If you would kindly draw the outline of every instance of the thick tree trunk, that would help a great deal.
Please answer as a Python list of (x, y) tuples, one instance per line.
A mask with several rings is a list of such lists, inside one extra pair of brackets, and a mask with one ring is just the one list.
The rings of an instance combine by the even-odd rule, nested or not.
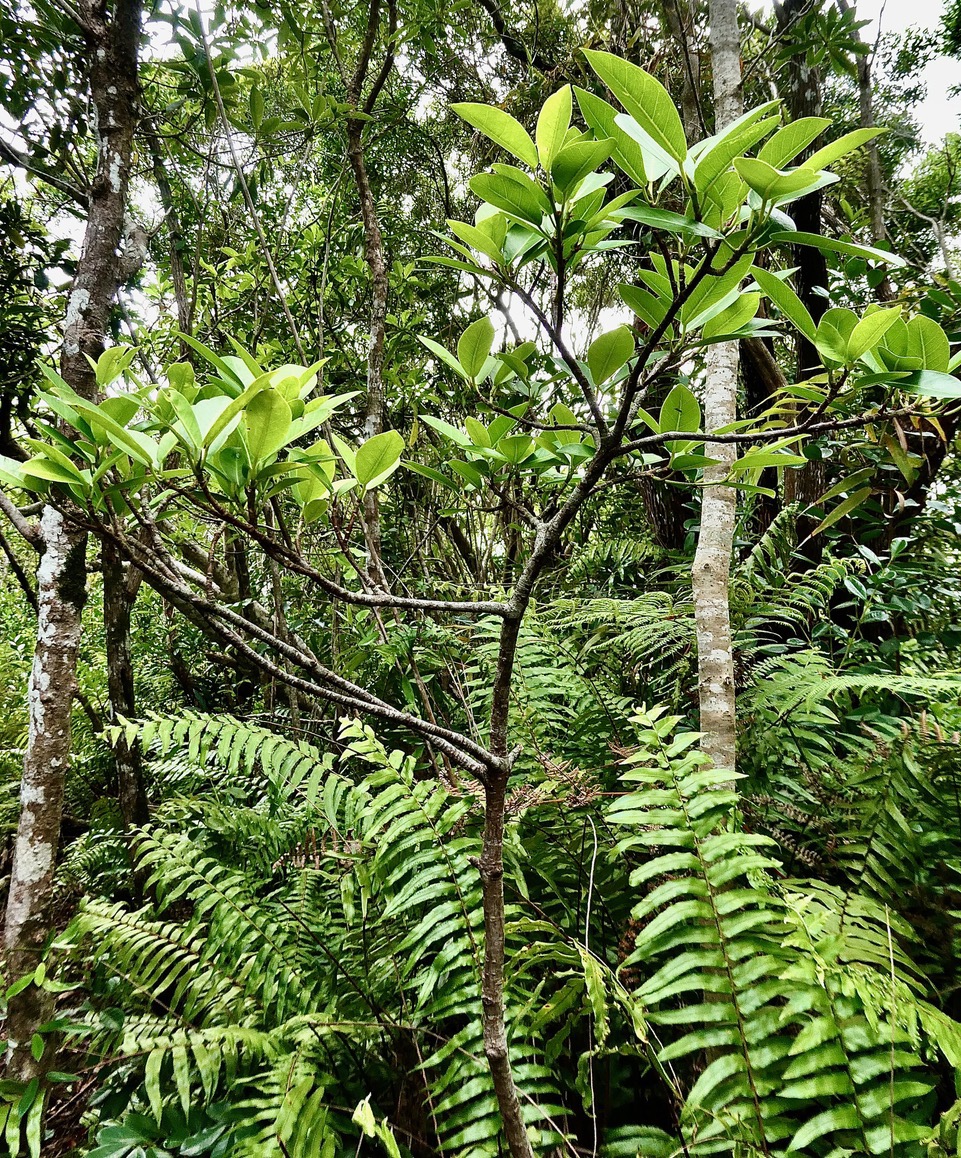
[[(29, 687), (30, 729), (21, 788), (21, 811), (11, 875), (4, 934), (9, 979), (14, 980), (33, 971), (53, 930), (51, 907), (52, 885), (60, 834), (63, 793), (70, 746), (70, 710), (76, 683), (76, 663), (86, 589), (85, 536), (70, 526), (56, 509), (46, 506), (40, 519), (44, 550), (39, 572), (37, 643)], [(99, 140), (96, 172), (90, 191), (87, 223), (76, 277), (68, 298), (60, 372), (73, 389), (89, 399), (96, 396), (96, 379), (88, 359), (101, 353), (110, 311), (124, 267), (121, 245), (139, 94), (137, 68), (141, 15), (141, 0), (118, 0), (110, 18), (100, 5), (84, 0), (77, 9), (86, 40), (91, 94)], [(49, 1047), (37, 1063), (29, 1049), (35, 1029), (48, 1019), (49, 994), (30, 985), (8, 1004), (7, 1031), (14, 1046), (7, 1054), (8, 1076), (22, 1081), (46, 1072), (52, 1059)]]
[[(45, 506), (40, 523), (45, 547), (38, 571), (38, 637), (28, 688), (29, 734), (20, 791), (21, 812), (14, 853), (4, 933), (8, 977), (13, 981), (33, 972), (40, 963), (52, 929), (50, 905), (60, 832), (65, 774), (70, 748), (72, 698), (75, 691), (77, 654), (81, 632), (81, 616), (85, 598), (85, 535), (71, 528), (60, 512)], [(32, 1055), (31, 1043), (38, 1026), (51, 1019), (52, 994), (31, 984), (9, 1002), (6, 1028), (8, 1037), (7, 1074), (14, 1080), (27, 1081), (50, 1066), (46, 1051), (39, 1064)]]
[[(729, 577), (736, 513), (736, 490), (722, 484), (737, 453), (733, 444), (707, 442), (705, 451), (717, 464), (705, 469), (700, 526), (692, 576), (698, 656), (698, 690), (702, 747), (717, 767), (734, 771), (736, 764), (736, 735), (734, 669), (729, 602)], [(742, 114), (740, 43), (735, 0), (710, 0), (709, 13), (717, 129), (721, 129)], [(711, 346), (707, 355), (704, 406), (705, 429), (709, 431), (736, 422), (739, 355), (737, 342)]]

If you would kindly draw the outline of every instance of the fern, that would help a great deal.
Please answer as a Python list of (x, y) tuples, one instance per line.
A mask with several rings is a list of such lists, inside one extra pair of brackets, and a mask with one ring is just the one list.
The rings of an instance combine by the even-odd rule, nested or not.
[[(481, 1040), (478, 975), (483, 943), (475, 797), (453, 795), (442, 784), (416, 779), (411, 757), (385, 750), (369, 730), (350, 723), (342, 732), (339, 770), (303, 743), (288, 741), (237, 720), (194, 716), (176, 721), (150, 720), (136, 734), (167, 757), (180, 744), (194, 761), (218, 760), (267, 787), (245, 810), (195, 802), (188, 832), (153, 829), (138, 846), (158, 912), (88, 903), (71, 931), (97, 971), (111, 970), (143, 1012), (128, 1019), (120, 1034), (91, 1026), (96, 1049), (145, 1058), (142, 1093), (159, 1121), (161, 1090), (175, 1084), (181, 1099), (228, 1097), (237, 1115), (237, 1153), (326, 1153), (332, 1139), (356, 1136), (357, 1127), (336, 1108), (354, 1104), (373, 1090), (383, 1115), (393, 1110), (398, 1069), (421, 1107), (418, 1131), (433, 1135), (439, 1155), (498, 1153), (500, 1122)], [(525, 1116), (547, 1145), (560, 1142), (566, 1107), (536, 1036), (512, 1016), (511, 1034)], [(317, 853), (298, 865), (296, 853), (308, 833)], [(188, 905), (187, 921), (163, 919)], [(526, 998), (516, 994), (510, 1008), (523, 1011)]]
[(730, 775), (708, 767), (693, 734), (672, 735), (678, 720), (656, 711), (638, 716), (641, 750), (628, 759), (625, 780), (635, 788), (609, 810), (610, 822), (629, 829), (618, 850), (635, 863), (630, 883), (650, 890), (632, 909), (640, 928), (623, 969), (652, 968), (634, 992), (652, 1024), (672, 1033), (657, 1053), (661, 1067), (693, 1066), (689, 1077), (678, 1071), (677, 1084), (685, 1100), (680, 1124), (690, 1153), (920, 1153), (915, 1145), (925, 1132), (930, 1081), (923, 1078), (918, 1026), (931, 1009), (920, 1000), (917, 973), (899, 943), (908, 930), (869, 901), (816, 887), (801, 891), (777, 887), (773, 841), (738, 829)]

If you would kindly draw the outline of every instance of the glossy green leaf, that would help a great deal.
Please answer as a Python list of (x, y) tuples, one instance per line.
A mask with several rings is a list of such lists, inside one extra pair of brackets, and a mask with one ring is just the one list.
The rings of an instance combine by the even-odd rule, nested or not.
[(842, 308), (832, 308), (825, 312), (818, 324), (815, 336), (815, 345), (819, 352), (827, 361), (843, 366), (848, 360), (848, 342), (858, 323), (857, 316), (850, 310)]
[(701, 408), (696, 398), (689, 388), (682, 383), (677, 383), (670, 391), (661, 407), (659, 418), (660, 430), (666, 432), (696, 432), (700, 430), (701, 416)]
[(586, 123), (598, 138), (613, 140), (612, 157), (617, 166), (637, 185), (646, 185), (650, 179), (645, 170), (644, 154), (635, 140), (616, 124), (617, 111), (606, 101), (592, 93), (576, 87), (575, 94), (578, 105)]
[(872, 493), (872, 487), (865, 487), (849, 495), (824, 518), (813, 531), (812, 535), (818, 534), (849, 514), (863, 503)]
[(545, 100), (539, 115), (535, 131), (535, 140), (538, 155), (542, 169), (550, 170), (554, 159), (562, 148), (570, 125), (572, 110), (572, 90), (570, 85), (565, 85)]
[(708, 147), (700, 154), (694, 168), (694, 185), (699, 193), (703, 193), (725, 172), (730, 169), (733, 162), (770, 133), (779, 122), (779, 117), (767, 115), (779, 104), (772, 100), (744, 114), (707, 142)]
[(865, 315), (856, 325), (848, 338), (847, 349), (847, 361), (855, 361), (874, 348), (899, 318), (901, 313), (900, 306), (873, 312)]
[(242, 420), (246, 445), (252, 467), (255, 471), (269, 458), (282, 448), (287, 442), (291, 424), (291, 408), (281, 394), (273, 389), (265, 389), (257, 393), (246, 406)]
[(401, 455), (405, 447), (404, 439), (397, 431), (389, 430), (373, 436), (365, 441), (356, 452), (354, 474), (360, 484), (368, 489), (378, 486), (395, 471), (400, 464)]
[(792, 287), (769, 271), (756, 267), (751, 273), (764, 293), (792, 325), (809, 341), (815, 341), (816, 326), (809, 312)]
[(635, 349), (634, 333), (626, 326), (620, 326), (615, 329), (602, 334), (591, 343), (587, 355), (588, 366), (594, 383), (599, 385), (607, 381), (628, 361)]
[(467, 378), (475, 379), (479, 376), (490, 354), (495, 335), (495, 331), (493, 325), (488, 317), (482, 317), (468, 326), (458, 341), (457, 356)]
[(479, 197), (492, 205), (525, 221), (540, 227), (544, 215), (550, 212), (551, 207), (543, 193), (533, 182), (524, 183), (499, 173), (481, 173), (469, 180), (469, 188)]
[(529, 134), (517, 120), (505, 111), (494, 106), (472, 103), (457, 103), (451, 105), (451, 109), (465, 121), (532, 169), (536, 168), (538, 163), (537, 149)]
[(828, 144), (811, 155), (805, 163), (806, 167), (817, 169), (823, 169), (887, 131), (883, 128), (860, 128), (847, 133), (837, 140)]
[(943, 373), (948, 370), (951, 356), (948, 338), (941, 326), (932, 319), (920, 313), (907, 322), (907, 348), (910, 355), (920, 358), (924, 369)]
[(628, 206), (620, 211), (622, 219), (635, 221), (653, 228), (679, 234), (717, 239), (722, 236), (718, 231), (694, 219), (673, 212), (642, 204)]
[(687, 144), (680, 116), (671, 96), (660, 82), (635, 64), (609, 53), (586, 49), (584, 53), (593, 71), (607, 86), (624, 108), (651, 137), (677, 162), (683, 162), (687, 153)]
[(551, 166), (551, 176), (561, 193), (573, 192), (581, 181), (611, 156), (614, 143), (611, 138), (598, 141), (576, 141), (563, 147), (556, 156)]
[(769, 238), (770, 243), (786, 242), (795, 245), (808, 245), (822, 250), (889, 264), (895, 266), (903, 266), (907, 263), (896, 254), (873, 247), (800, 231), (778, 231)]
[[(820, 117), (805, 117), (789, 123), (772, 136), (759, 151), (757, 155), (759, 159), (779, 169), (792, 161), (832, 124), (829, 119)], [(809, 163), (805, 163), (805, 167), (813, 167)]]
[(934, 398), (953, 399), (961, 397), (961, 380), (949, 374), (930, 370), (920, 370), (909, 374), (904, 378), (897, 381), (899, 388)]

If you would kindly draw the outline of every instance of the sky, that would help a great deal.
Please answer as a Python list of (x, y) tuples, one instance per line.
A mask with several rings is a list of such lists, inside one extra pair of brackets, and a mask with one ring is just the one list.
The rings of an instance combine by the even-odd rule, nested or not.
[[(941, 57), (929, 62), (923, 73), (928, 89), (927, 98), (917, 113), (925, 141), (932, 144), (939, 144), (947, 132), (961, 132), (961, 97), (948, 97), (948, 89), (961, 83), (961, 74), (957, 60)], [(898, 32), (910, 27), (937, 28), (945, 5), (942, 0), (858, 0), (856, 7), (859, 19), (869, 19), (873, 22), (861, 32), (866, 42), (873, 43), (880, 18), (882, 30), (888, 32)]]

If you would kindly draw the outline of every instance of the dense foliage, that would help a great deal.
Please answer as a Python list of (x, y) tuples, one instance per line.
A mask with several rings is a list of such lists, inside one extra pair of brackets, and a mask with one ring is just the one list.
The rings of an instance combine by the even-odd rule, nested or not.
[[(0, 210), (0, 682), (0, 815), (5, 831), (7, 1072), (0, 1093), (4, 1153), (98, 1158), (581, 1155), (629, 1157), (961, 1155), (961, 662), (957, 408), (961, 393), (961, 287), (955, 273), (958, 137), (926, 151), (916, 145), (917, 72), (934, 41), (914, 31), (869, 50), (848, 4), (778, 5), (770, 16), (741, 16), (743, 116), (714, 120), (722, 61), (699, 4), (366, 6), (153, 6), (132, 42), (140, 90), (126, 186), (103, 179), (111, 74), (98, 75), (96, 52), (139, 4), (0, 3), (3, 67)], [(722, 559), (724, 619), (737, 752), (724, 760), (709, 725), (704, 588), (696, 571), (706, 546)], [(101, 220), (113, 220), (103, 332), (92, 334), (83, 288)], [(72, 707), (72, 733), (31, 781), (49, 693)], [(722, 352), (736, 355), (736, 422), (709, 422)], [(76, 666), (76, 689), (43, 683), (60, 632)], [(734, 495), (727, 554), (707, 504)], [(54, 811), (48, 889), (34, 839)]]

